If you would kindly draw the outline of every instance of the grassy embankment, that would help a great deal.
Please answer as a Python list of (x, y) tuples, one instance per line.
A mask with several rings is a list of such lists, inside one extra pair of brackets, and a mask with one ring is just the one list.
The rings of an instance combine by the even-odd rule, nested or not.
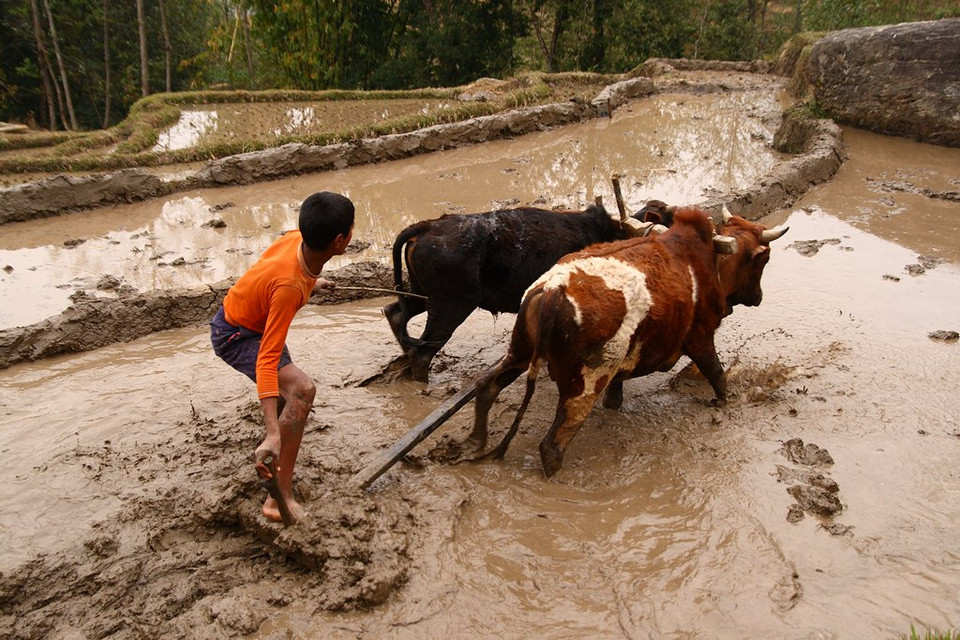
[[(529, 73), (504, 81), (481, 80), (469, 86), (401, 91), (356, 91), (334, 90), (316, 92), (275, 90), (267, 91), (201, 91), (151, 95), (138, 101), (124, 121), (109, 129), (80, 132), (39, 132), (19, 134), (0, 134), (0, 174), (100, 171), (134, 167), (154, 167), (204, 161), (296, 142), (321, 145), (414, 130), (436, 124), (459, 121), (521, 107), (578, 98), (590, 99), (605, 86), (622, 78), (617, 75), (580, 73), (551, 74)], [(302, 106), (323, 103), (328, 114), (335, 110), (334, 127), (323, 127), (308, 134), (252, 135), (236, 132), (229, 138), (171, 151), (154, 151), (158, 135), (179, 121), (182, 111), (210, 105), (230, 105), (233, 110), (256, 103), (288, 103)], [(452, 101), (448, 107), (431, 109), (426, 113), (408, 113), (371, 123), (367, 110), (357, 108), (358, 103), (376, 101), (385, 104), (411, 100), (435, 103), (439, 100)], [(459, 101), (457, 96), (482, 90), (487, 100)]]

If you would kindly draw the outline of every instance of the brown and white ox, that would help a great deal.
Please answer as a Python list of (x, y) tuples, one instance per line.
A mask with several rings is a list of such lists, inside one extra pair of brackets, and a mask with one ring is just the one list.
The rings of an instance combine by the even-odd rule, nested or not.
[(564, 452), (601, 395), (606, 391), (605, 407), (618, 408), (622, 401), (622, 383), (626, 379), (671, 369), (682, 354), (690, 357), (711, 384), (719, 402), (726, 400), (726, 375), (716, 352), (713, 333), (735, 304), (756, 306), (762, 301), (761, 276), (770, 256), (769, 243), (784, 234), (787, 228), (768, 229), (724, 212), (724, 223), (719, 233), (736, 239), (736, 253), (719, 256), (714, 246), (714, 224), (705, 212), (694, 207), (675, 211), (672, 227), (660, 235), (595, 245), (565, 257), (531, 285), (524, 295), (506, 356), (476, 382), (475, 422), (467, 442), (480, 450), (486, 445), (489, 411), (500, 391), (524, 372), (528, 373), (526, 393), (514, 421), (500, 445), (484, 457), (502, 458), (532, 397), (539, 369), (545, 362), (550, 376), (558, 385), (559, 399), (554, 422), (539, 446), (543, 471), (549, 478), (561, 468)]

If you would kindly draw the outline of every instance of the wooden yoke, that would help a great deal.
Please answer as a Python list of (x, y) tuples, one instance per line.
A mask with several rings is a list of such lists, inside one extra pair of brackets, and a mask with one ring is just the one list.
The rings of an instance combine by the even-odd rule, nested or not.
[[(651, 222), (641, 222), (631, 217), (620, 221), (629, 238), (642, 237), (652, 234), (659, 234), (667, 231), (667, 227)], [(730, 236), (718, 235), (714, 235), (713, 240), (714, 249), (719, 254), (737, 254), (738, 247), (736, 239)]]

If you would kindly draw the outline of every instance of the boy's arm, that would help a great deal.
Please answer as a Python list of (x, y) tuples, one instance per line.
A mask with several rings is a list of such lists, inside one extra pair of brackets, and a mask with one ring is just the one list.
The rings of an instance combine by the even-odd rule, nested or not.
[(266, 431), (266, 439), (256, 451), (255, 456), (257, 469), (261, 477), (269, 478), (270, 474), (263, 462), (268, 455), (272, 455), (275, 460), (279, 460), (280, 450), (279, 399), (280, 393), (277, 369), (290, 325), (300, 306), (301, 296), (300, 291), (292, 287), (282, 286), (271, 297), (270, 310), (262, 338), (256, 366), (257, 387)]
[(279, 407), (278, 397), (273, 396), (260, 399), (267, 437), (255, 452), (255, 464), (258, 474), (263, 478), (267, 480), (271, 479), (272, 475), (265, 462), (268, 457), (272, 457), (275, 462), (279, 460), (281, 443), (278, 411)]
[(261, 341), (256, 368), (256, 382), (259, 399), (280, 396), (278, 377), (278, 367), (281, 355), (291, 323), (302, 303), (302, 295), (298, 289), (288, 286), (279, 286), (271, 297), (268, 315)]

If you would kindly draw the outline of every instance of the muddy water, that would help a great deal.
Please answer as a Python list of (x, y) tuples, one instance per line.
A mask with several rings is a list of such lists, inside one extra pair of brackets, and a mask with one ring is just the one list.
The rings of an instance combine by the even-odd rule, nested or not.
[[(384, 604), (367, 611), (329, 613), (290, 590), (277, 598), (282, 565), (269, 564), (272, 579), (235, 585), (229, 593), (275, 604), (251, 637), (366, 638), (504, 637), (686, 638), (893, 638), (911, 626), (949, 628), (960, 625), (960, 558), (955, 543), (960, 511), (960, 424), (960, 344), (927, 338), (936, 329), (960, 330), (960, 236), (920, 236), (929, 221), (959, 219), (960, 204), (877, 186), (887, 176), (908, 176), (919, 186), (940, 191), (960, 178), (958, 152), (848, 130), (850, 159), (833, 181), (810, 192), (795, 209), (770, 218), (792, 229), (774, 248), (760, 308), (738, 309), (723, 325), (716, 340), (730, 373), (733, 398), (726, 408), (711, 408), (707, 384), (681, 370), (627, 382), (622, 411), (596, 409), (568, 451), (563, 470), (549, 482), (541, 478), (536, 444), (550, 425), (556, 394), (543, 379), (520, 432), (503, 461), (476, 465), (398, 465), (372, 487), (377, 503), (412, 502), (419, 526), (407, 552), (412, 562), (407, 581)], [(6, 461), (0, 486), (0, 534), (6, 540), (0, 570), (7, 574), (37, 552), (70, 551), (96, 521), (115, 513), (122, 502), (153, 501), (183, 483), (203, 484), (206, 471), (191, 465), (190, 415), (219, 416), (255, 397), (248, 384), (211, 363), (204, 331), (173, 330), (125, 345), (0, 371), (0, 449)], [(356, 469), (438, 405), (446, 389), (459, 387), (501, 356), (513, 318), (474, 314), (442, 353), (429, 388), (405, 382), (361, 388), (354, 384), (391, 360), (397, 349), (378, 311), (383, 300), (302, 310), (289, 339), (296, 360), (318, 380), (317, 407), (305, 437), (304, 475), (317, 455)], [(831, 518), (807, 513), (793, 525), (786, 518), (792, 499), (777, 467), (820, 472), (836, 481), (843, 510)], [(122, 484), (105, 483), (92, 473), (105, 448), (127, 458), (165, 441), (169, 476)], [(790, 460), (780, 450), (793, 437), (828, 450), (834, 463), (810, 467)], [(520, 387), (505, 390), (492, 416), (505, 428), (520, 401)], [(463, 411), (432, 439), (468, 428), (470, 411)], [(325, 509), (323, 480), (316, 478), (310, 510)], [(222, 621), (211, 620), (194, 637), (217, 637)], [(919, 254), (942, 258), (918, 272)], [(388, 183), (391, 165), (375, 167)], [(892, 210), (899, 225), (885, 226)]]
[[(29, 324), (60, 312), (79, 288), (93, 292), (107, 273), (136, 290), (197, 286), (241, 273), (276, 234), (294, 227), (298, 204), (310, 192), (326, 189), (345, 193), (356, 202), (358, 216), (355, 237), (372, 244), (356, 257), (387, 259), (396, 233), (410, 223), (450, 212), (468, 212), (535, 203), (547, 207), (581, 208), (601, 194), (611, 211), (615, 211), (610, 175), (620, 172), (627, 206), (636, 211), (651, 197), (677, 203), (695, 203), (714, 193), (749, 185), (777, 161), (769, 147), (780, 109), (772, 93), (754, 91), (710, 96), (664, 95), (616, 111), (614, 117), (473, 148), (439, 153), (401, 161), (243, 187), (199, 191), (132, 205), (98, 210), (73, 216), (6, 225), (0, 231), (0, 268), (11, 266), (11, 272), (0, 271), (0, 296), (14, 303), (0, 306), (0, 328)], [(217, 218), (227, 227), (204, 226)]]

